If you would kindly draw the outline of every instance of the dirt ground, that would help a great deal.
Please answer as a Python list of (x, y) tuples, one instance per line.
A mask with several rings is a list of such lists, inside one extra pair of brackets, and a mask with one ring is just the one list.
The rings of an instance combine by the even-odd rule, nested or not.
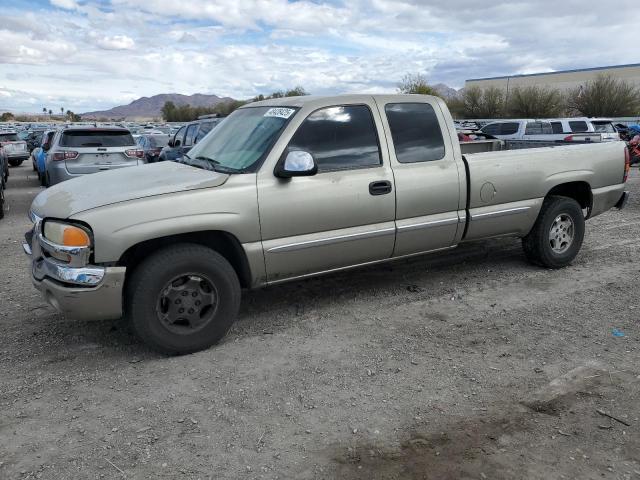
[(239, 321), (221, 344), (198, 354), (168, 358), (152, 353), (134, 339), (123, 321), (81, 322), (64, 319), (44, 303), (30, 283), (28, 261), (21, 248), (22, 235), (29, 227), (27, 208), (40, 189), (29, 163), (12, 169), (7, 194), (8, 212), (0, 227), (0, 478), (90, 479), (95, 478), (274, 479), (640, 479), (640, 305), (638, 300), (640, 217), (640, 173), (634, 169), (629, 185), (633, 195), (625, 211), (611, 211), (588, 222), (584, 248), (572, 266), (556, 272), (527, 265), (517, 239), (502, 239), (464, 246), (448, 253), (245, 293)]

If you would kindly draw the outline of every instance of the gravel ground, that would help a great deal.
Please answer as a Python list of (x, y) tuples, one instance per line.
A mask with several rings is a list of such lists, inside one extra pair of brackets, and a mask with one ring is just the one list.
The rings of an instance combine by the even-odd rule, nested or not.
[[(517, 240), (503, 239), (467, 245), (448, 253), (245, 293), (239, 320), (221, 345), (197, 354), (168, 358), (152, 353), (134, 339), (123, 321), (81, 322), (64, 319), (44, 302), (30, 284), (28, 262), (19, 244), (28, 227), (27, 208), (40, 188), (29, 164), (10, 170), (7, 217), (0, 222), (1, 343), (0, 348), (0, 479), (17, 478), (366, 479), (640, 479), (640, 306), (638, 300), (640, 213), (640, 176), (635, 168), (628, 186), (634, 194), (626, 210), (609, 212), (588, 222), (584, 247), (572, 266), (555, 272), (527, 265)], [(614, 328), (624, 333), (623, 338), (612, 335)]]

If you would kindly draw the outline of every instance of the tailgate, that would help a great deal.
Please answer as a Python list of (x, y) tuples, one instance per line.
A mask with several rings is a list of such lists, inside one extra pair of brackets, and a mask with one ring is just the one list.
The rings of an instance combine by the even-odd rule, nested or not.
[(99, 149), (94, 148), (90, 149), (75, 149), (78, 154), (77, 158), (65, 160), (66, 167), (69, 172), (73, 174), (79, 174), (94, 173), (98, 171), (129, 166), (134, 166), (138, 164), (137, 158), (132, 158), (127, 156), (123, 148), (105, 148)]
[(18, 142), (7, 142), (2, 145), (7, 155), (18, 155), (27, 153), (27, 144), (23, 141)]
[(91, 129), (71, 129), (63, 132), (60, 142), (60, 147), (64, 150), (65, 158), (65, 165), (69, 173), (76, 174), (94, 173), (98, 171), (137, 165), (139, 160), (133, 155), (127, 155), (126, 151), (133, 151), (137, 149), (133, 138), (128, 130), (122, 129), (89, 128)]

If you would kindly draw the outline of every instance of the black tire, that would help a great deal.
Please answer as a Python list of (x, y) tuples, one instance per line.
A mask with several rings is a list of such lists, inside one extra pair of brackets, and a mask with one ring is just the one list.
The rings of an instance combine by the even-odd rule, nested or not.
[(20, 166), (23, 162), (23, 160), (15, 160), (11, 159), (13, 160), (9, 160), (9, 165), (15, 167), (16, 167)]
[(38, 176), (41, 186), (46, 187), (48, 187), (47, 175), (46, 172), (41, 174), (41, 173), (38, 172)]
[[(241, 299), (241, 290), (239, 280), (233, 268), (225, 258), (213, 250), (201, 245), (184, 243), (164, 248), (154, 253), (137, 266), (126, 283), (125, 300), (125, 313), (136, 335), (145, 343), (155, 350), (165, 354), (187, 354), (208, 348), (222, 339), (236, 319)], [(179, 278), (201, 278), (213, 285), (213, 295), (216, 299), (215, 306), (209, 308), (206, 323), (192, 331), (194, 327), (184, 319), (173, 319), (175, 323), (166, 322), (161, 319), (163, 304), (167, 290), (174, 290), (174, 282)], [(189, 293), (185, 299), (185, 309), (198, 303), (186, 305), (186, 302), (195, 302)], [(169, 308), (176, 308), (171, 300)], [(206, 306), (199, 313), (204, 314)]]
[[(530, 233), (522, 241), (524, 251), (527, 258), (530, 262), (543, 267), (555, 269), (567, 266), (575, 259), (581, 247), (584, 238), (585, 226), (584, 214), (580, 206), (574, 199), (558, 196), (550, 196), (545, 199), (538, 217)], [(550, 237), (553, 228), (556, 235), (553, 242)], [(567, 228), (568, 219), (570, 219), (571, 226)], [(561, 225), (565, 223), (564, 230)]]

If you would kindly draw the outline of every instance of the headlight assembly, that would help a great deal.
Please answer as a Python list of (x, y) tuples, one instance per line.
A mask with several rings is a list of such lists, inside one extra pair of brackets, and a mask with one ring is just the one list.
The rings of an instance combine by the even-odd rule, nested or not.
[(86, 230), (80, 227), (73, 225), (55, 221), (45, 221), (43, 234), (46, 239), (55, 244), (68, 247), (88, 247), (91, 243), (90, 237)]

